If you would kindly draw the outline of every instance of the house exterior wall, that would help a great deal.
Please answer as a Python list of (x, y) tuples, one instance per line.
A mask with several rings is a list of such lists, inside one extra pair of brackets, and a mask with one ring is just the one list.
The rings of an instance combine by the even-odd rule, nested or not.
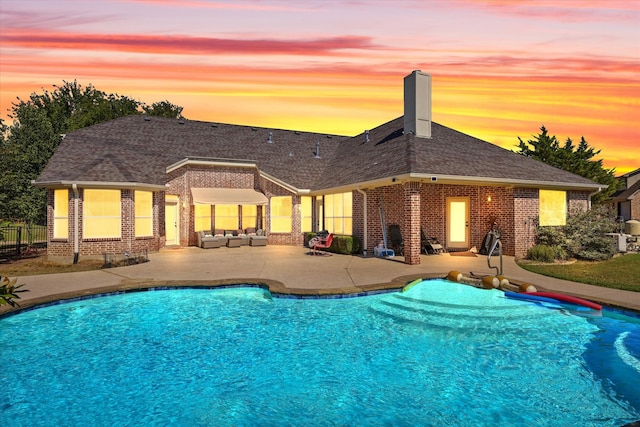
[[(255, 168), (216, 167), (197, 165), (186, 165), (169, 173), (167, 182), (168, 186), (166, 194), (178, 195), (180, 202), (179, 206), (180, 214), (180, 224), (179, 229), (181, 246), (197, 245), (197, 238), (194, 229), (195, 225), (193, 202), (191, 194), (191, 188), (239, 188), (258, 189), (255, 185), (258, 173)], [(213, 230), (214, 215), (212, 210), (212, 226)]]
[[(427, 237), (434, 237), (441, 242), (446, 242), (446, 201), (448, 197), (468, 197), (470, 205), (469, 232), (470, 246), (479, 247), (495, 219), (502, 233), (503, 250), (506, 255), (515, 253), (514, 200), (514, 190), (509, 188), (495, 187), (462, 186), (443, 184), (429, 184), (413, 182), (388, 186), (367, 190), (368, 239), (366, 251), (371, 254), (373, 249), (383, 238), (380, 206), (384, 207), (386, 228), (391, 224), (399, 224), (405, 241), (420, 246), (420, 227)], [(354, 234), (364, 243), (364, 219), (362, 205), (364, 196), (354, 191)], [(413, 252), (409, 257), (408, 263), (417, 263)]]
[[(134, 254), (146, 251), (151, 252), (158, 251), (161, 246), (160, 230), (157, 212), (159, 208), (159, 194), (153, 193), (153, 235), (146, 237), (135, 237), (134, 190), (120, 190), (121, 212), (121, 236), (117, 238), (100, 238), (84, 239), (83, 234), (83, 211), (84, 189), (80, 188), (78, 192), (79, 197), (78, 202), (78, 250), (79, 258), (101, 259), (106, 254), (121, 255), (127, 252)], [(47, 257), (52, 260), (67, 262), (72, 261), (74, 256), (75, 222), (75, 201), (72, 190), (68, 190), (69, 198), (68, 238), (64, 239), (53, 239), (54, 201), (54, 190), (50, 189), (47, 192), (47, 206), (48, 238)]]
[[(411, 182), (406, 182), (366, 190), (367, 216), (365, 220), (363, 205), (365, 197), (360, 191), (353, 191), (353, 235), (357, 236), (367, 253), (373, 253), (373, 249), (383, 238), (381, 208), (385, 209), (385, 226), (399, 224), (405, 242), (405, 263), (417, 265), (420, 261), (420, 229), (429, 237), (434, 237), (443, 243), (447, 241), (446, 209), (448, 197), (464, 197), (469, 199), (469, 247), (481, 248), (485, 236), (495, 220), (500, 230), (504, 254), (523, 257), (535, 242), (535, 231), (539, 215), (539, 190), (530, 188), (495, 187)], [(272, 245), (304, 245), (304, 234), (301, 230), (301, 197), (267, 179), (260, 177), (256, 168), (212, 167), (187, 165), (169, 173), (167, 191), (153, 192), (153, 237), (135, 238), (134, 190), (121, 190), (121, 238), (82, 239), (83, 189), (79, 189), (79, 256), (102, 257), (104, 253), (121, 254), (125, 252), (157, 251), (165, 245), (165, 195), (170, 194), (179, 196), (180, 223), (179, 232), (181, 246), (195, 245), (197, 241), (194, 229), (194, 214), (191, 187), (251, 188), (262, 192), (269, 198), (276, 196), (292, 196), (292, 233), (270, 233), (270, 209), (268, 205), (258, 208), (258, 222), (264, 224), (268, 242)], [(73, 260), (74, 216), (74, 193), (69, 189), (69, 235), (67, 239), (53, 239), (54, 190), (47, 191), (48, 245), (49, 258)], [(568, 212), (578, 209), (585, 210), (589, 208), (589, 193), (582, 191), (571, 191), (566, 194)], [(640, 216), (640, 197), (634, 201), (635, 215)], [(212, 222), (216, 219), (212, 211)], [(365, 240), (365, 228), (368, 235)]]
[(630, 200), (630, 207), (631, 205), (630, 211), (631, 219), (640, 220), (640, 195), (636, 195), (635, 197)]

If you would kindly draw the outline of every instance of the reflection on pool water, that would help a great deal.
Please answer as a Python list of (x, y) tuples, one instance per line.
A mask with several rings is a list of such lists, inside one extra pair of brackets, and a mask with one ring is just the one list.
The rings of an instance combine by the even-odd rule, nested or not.
[(119, 425), (241, 426), (268, 425), (472, 425), (619, 426), (640, 419), (640, 319), (611, 311), (602, 316), (504, 298), (503, 293), (438, 280), (423, 282), (410, 290), (355, 298), (310, 300), (276, 298), (259, 288), (189, 289), (131, 293), (51, 306), (0, 319), (0, 351), (4, 374), (0, 391), (0, 415), (4, 426)]

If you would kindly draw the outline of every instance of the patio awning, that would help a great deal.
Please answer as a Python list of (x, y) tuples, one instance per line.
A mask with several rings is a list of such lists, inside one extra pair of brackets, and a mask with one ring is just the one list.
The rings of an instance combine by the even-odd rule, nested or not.
[(268, 199), (264, 194), (253, 189), (212, 188), (191, 188), (193, 202), (197, 204), (209, 204), (213, 205), (220, 204), (251, 205), (264, 205), (268, 204)]

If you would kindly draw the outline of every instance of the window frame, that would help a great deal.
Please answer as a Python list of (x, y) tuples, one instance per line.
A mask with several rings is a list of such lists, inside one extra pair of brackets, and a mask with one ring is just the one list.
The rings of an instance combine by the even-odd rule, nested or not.
[[(122, 239), (122, 190), (118, 189), (83, 189), (83, 240), (98, 239)], [(89, 202), (90, 196), (99, 193), (113, 193), (112, 196), (118, 195), (118, 215), (89, 215), (87, 211), (93, 208), (89, 205), (100, 202), (96, 200)], [(96, 226), (91, 222), (107, 219), (117, 219), (118, 228), (118, 234), (102, 234), (91, 231), (91, 228)], [(104, 225), (96, 227), (102, 231), (105, 229)]]
[[(136, 238), (153, 237), (153, 192), (141, 190), (134, 190), (134, 235)], [(143, 206), (138, 202), (143, 202), (141, 199), (149, 197), (149, 204), (147, 212), (141, 212)], [(140, 224), (143, 220), (149, 224), (144, 226), (148, 228), (143, 235), (142, 231), (139, 235), (139, 225), (141, 229), (142, 224)], [(148, 200), (144, 200), (145, 203)]]
[[(53, 215), (53, 239), (58, 240), (69, 240), (69, 189), (55, 189), (54, 192)], [(65, 232), (59, 232), (61, 227)], [(64, 203), (64, 208), (60, 205)], [(60, 212), (65, 210), (67, 212)]]
[[(270, 232), (275, 233), (290, 234), (293, 230), (293, 200), (292, 196), (272, 196), (270, 202)], [(288, 199), (288, 206), (280, 204), (279, 201), (285, 202)], [(277, 223), (278, 227), (274, 227)], [(288, 210), (288, 216), (286, 211), (286, 210)]]

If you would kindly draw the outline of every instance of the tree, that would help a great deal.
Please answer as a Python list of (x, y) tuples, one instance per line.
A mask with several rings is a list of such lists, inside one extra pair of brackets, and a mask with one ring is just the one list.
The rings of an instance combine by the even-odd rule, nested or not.
[(144, 112), (151, 116), (159, 116), (169, 118), (176, 118), (178, 119), (183, 118), (182, 114), (183, 107), (178, 106), (171, 103), (165, 100), (165, 101), (156, 102), (150, 106), (142, 106)]
[(550, 165), (584, 177), (600, 184), (606, 185), (609, 187), (591, 198), (594, 203), (600, 203), (610, 198), (620, 187), (621, 183), (615, 177), (615, 168), (607, 169), (603, 167), (602, 160), (592, 160), (595, 156), (599, 154), (600, 150), (595, 151), (582, 136), (577, 148), (569, 137), (562, 147), (555, 136), (550, 136), (546, 128), (542, 125), (540, 134), (525, 142), (518, 136), (519, 143), (517, 146), (521, 154), (543, 162)]
[(174, 105), (167, 101), (156, 102), (150, 106), (125, 96), (104, 93), (90, 84), (86, 88), (75, 81), (71, 82), (63, 81), (63, 86), (54, 86), (53, 92), (43, 89), (42, 93), (32, 93), (28, 100), (17, 99), (12, 105), (9, 116), (14, 120), (10, 127), (0, 120), (0, 131), (2, 135), (0, 142), (0, 207), (0, 218), (43, 224), (46, 220), (46, 191), (32, 186), (31, 181), (37, 179), (62, 139), (62, 135), (74, 130), (128, 115), (145, 113), (157, 116), (181, 118), (182, 107)]

